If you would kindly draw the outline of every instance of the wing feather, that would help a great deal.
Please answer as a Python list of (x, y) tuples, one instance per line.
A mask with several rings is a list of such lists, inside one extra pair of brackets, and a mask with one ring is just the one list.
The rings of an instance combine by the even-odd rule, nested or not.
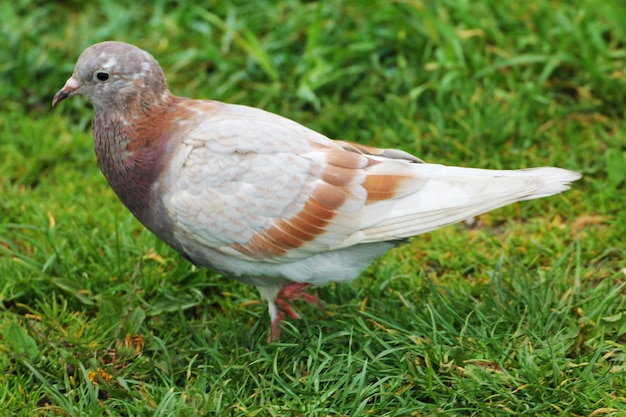
[[(189, 257), (202, 265), (223, 264), (227, 270), (237, 269), (237, 260), (245, 261), (246, 272), (258, 265), (282, 264), (292, 275), (298, 271), (296, 265), (311, 265), (312, 259), (323, 253), (344, 250), (355, 245), (398, 240), (435, 229), (519, 200), (541, 197), (563, 191), (568, 183), (577, 179), (578, 174), (556, 168), (510, 171), (493, 171), (426, 164), (418, 158), (399, 150), (381, 149), (329, 139), (288, 119), (256, 109), (240, 106), (222, 105), (215, 117), (205, 118), (181, 140), (173, 156), (164, 195), (164, 205), (175, 225), (173, 233), (184, 248), (189, 247)], [(390, 247), (386, 244), (365, 246), (379, 250)], [(198, 244), (206, 250), (197, 250)]]

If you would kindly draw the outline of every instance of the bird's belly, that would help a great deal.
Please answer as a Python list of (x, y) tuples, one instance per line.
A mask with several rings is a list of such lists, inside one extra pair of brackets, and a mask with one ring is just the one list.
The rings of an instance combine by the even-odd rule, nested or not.
[(324, 285), (331, 282), (346, 282), (355, 279), (370, 263), (393, 247), (396, 243), (390, 242), (373, 243), (358, 245), (347, 248), (318, 253), (302, 259), (294, 260), (274, 259), (262, 260), (251, 258), (245, 259), (211, 248), (195, 246), (192, 250), (185, 250), (184, 255), (196, 265), (205, 267), (242, 282), (252, 285), (264, 287), (289, 282), (297, 282), (315, 285)]

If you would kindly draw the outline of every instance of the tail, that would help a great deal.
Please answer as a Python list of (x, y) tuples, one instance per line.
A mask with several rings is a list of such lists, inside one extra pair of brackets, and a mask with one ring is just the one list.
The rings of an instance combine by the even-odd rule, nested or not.
[(535, 199), (560, 193), (570, 188), (569, 185), (581, 177), (579, 173), (558, 168), (546, 167), (517, 170), (490, 170), (454, 167), (432, 164), (412, 164), (412, 170), (417, 184), (416, 188), (397, 198), (370, 205), (366, 210), (365, 221), (361, 230), (365, 238), (361, 243), (404, 238), (434, 230), (518, 201)]

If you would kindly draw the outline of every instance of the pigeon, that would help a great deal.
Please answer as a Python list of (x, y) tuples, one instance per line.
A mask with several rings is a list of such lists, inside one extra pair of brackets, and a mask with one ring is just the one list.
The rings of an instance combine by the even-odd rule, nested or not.
[(267, 340), (277, 340), (285, 317), (300, 318), (292, 304), (295, 299), (320, 305), (321, 300), (307, 292), (308, 287), (352, 281), (373, 261), (409, 238), (515, 202), (549, 196), (565, 191), (581, 174), (553, 167), (512, 170), (491, 170), (430, 164), (403, 150), (382, 149), (351, 142), (331, 139), (290, 119), (256, 108), (210, 100), (188, 99), (171, 94), (161, 67), (151, 54), (131, 44), (109, 40), (88, 47), (79, 57), (72, 75), (52, 99), (52, 106), (73, 95), (86, 95), (95, 107), (92, 123), (95, 153), (101, 171), (120, 200), (144, 226), (189, 261), (258, 288), (261, 297), (267, 301), (271, 324)]

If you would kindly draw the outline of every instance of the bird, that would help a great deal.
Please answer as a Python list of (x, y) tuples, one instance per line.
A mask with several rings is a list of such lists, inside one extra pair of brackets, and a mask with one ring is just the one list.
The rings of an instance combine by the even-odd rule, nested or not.
[(86, 95), (94, 107), (92, 125), (94, 148), (99, 168), (119, 199), (145, 227), (192, 263), (256, 287), (267, 304), (271, 322), (267, 341), (279, 339), (283, 320), (300, 318), (292, 303), (297, 300), (320, 305), (322, 301), (306, 291), (312, 286), (353, 281), (373, 261), (410, 238), (515, 202), (550, 196), (567, 190), (581, 174), (552, 166), (514, 170), (492, 170), (427, 163), (410, 153), (396, 149), (378, 148), (353, 142), (331, 139), (288, 118), (257, 108), (211, 100), (179, 97), (170, 92), (162, 67), (151, 54), (134, 45), (117, 41), (104, 41), (90, 46), (80, 54), (70, 78), (53, 97), (52, 106), (73, 95)]

